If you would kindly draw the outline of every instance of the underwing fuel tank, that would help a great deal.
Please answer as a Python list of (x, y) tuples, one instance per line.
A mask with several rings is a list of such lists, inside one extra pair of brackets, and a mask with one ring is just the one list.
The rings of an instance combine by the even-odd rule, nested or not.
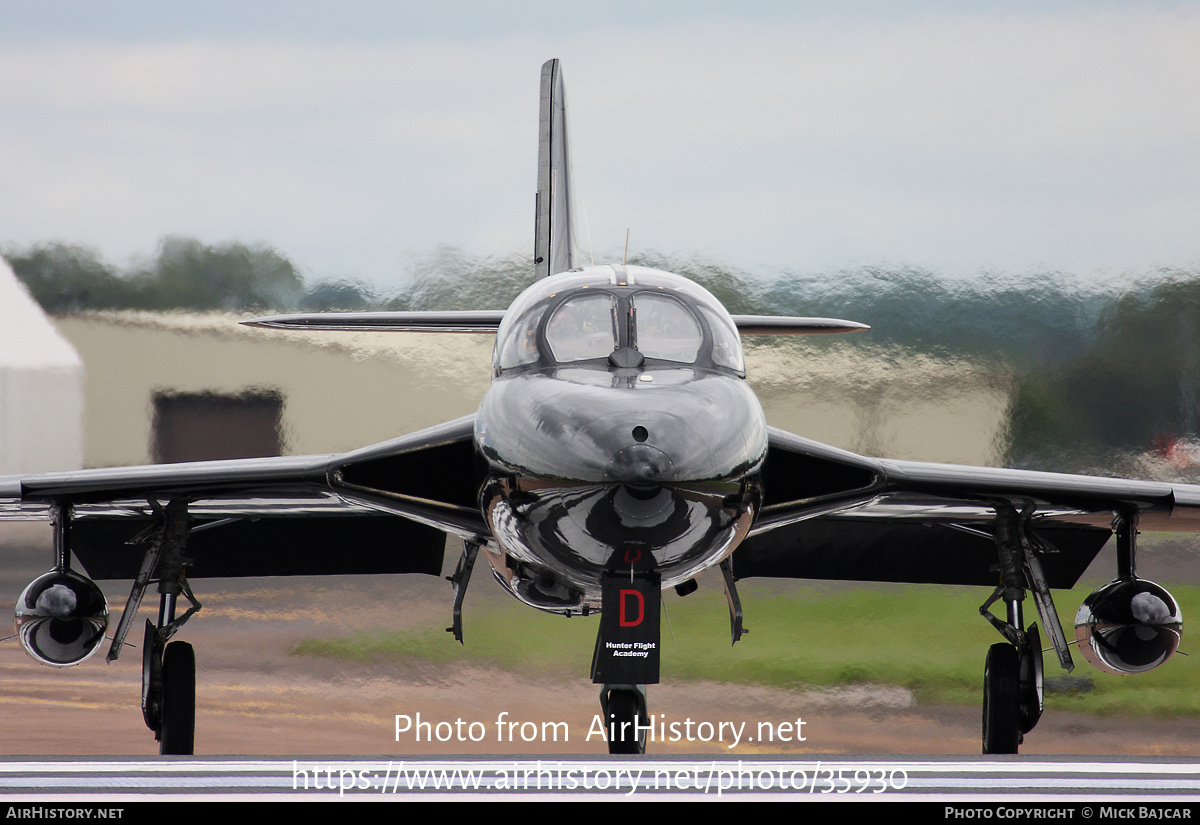
[(33, 658), (47, 665), (63, 667), (79, 664), (97, 652), (102, 645), (108, 624), (109, 610), (104, 594), (93, 581), (74, 571), (54, 569), (38, 577), (25, 588), (18, 600), (15, 611), (15, 629), (24, 648)]
[(1164, 663), (1177, 650), (1182, 634), (1182, 615), (1177, 602), (1166, 589), (1150, 581), (1135, 578), (1114, 581), (1096, 590), (1085, 599), (1076, 616), (1075, 632), (1079, 650), (1090, 663), (1102, 671), (1115, 674), (1131, 674), (1149, 671)]

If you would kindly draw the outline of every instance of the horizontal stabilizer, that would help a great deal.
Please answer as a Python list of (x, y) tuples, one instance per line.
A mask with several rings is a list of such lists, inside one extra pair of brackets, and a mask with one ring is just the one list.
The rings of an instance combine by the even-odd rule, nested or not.
[(787, 335), (832, 334), (869, 330), (870, 326), (856, 322), (829, 318), (772, 316), (736, 315), (732, 316), (740, 334), (766, 334)]
[(383, 312), (353, 312), (303, 313), (268, 316), (243, 321), (243, 325), (273, 329), (339, 331), (459, 332), (474, 333), (495, 333), (505, 314), (503, 310), (479, 311)]
[[(274, 329), (336, 331), (460, 332), (471, 333), (495, 333), (505, 314), (501, 309), (480, 311), (395, 312), (355, 312), (303, 313), (268, 316), (242, 321), (244, 325)], [(828, 318), (734, 315), (733, 320), (741, 334), (777, 334), (788, 335), (841, 333), (868, 330), (869, 326), (855, 322)]]

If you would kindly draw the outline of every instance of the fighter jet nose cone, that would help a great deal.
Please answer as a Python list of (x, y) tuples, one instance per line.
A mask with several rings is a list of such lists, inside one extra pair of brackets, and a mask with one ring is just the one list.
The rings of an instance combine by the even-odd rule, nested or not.
[(609, 480), (619, 481), (634, 485), (655, 485), (675, 480), (676, 470), (670, 458), (660, 450), (646, 444), (635, 444), (621, 449), (615, 453), (612, 460), (606, 469), (606, 475)]

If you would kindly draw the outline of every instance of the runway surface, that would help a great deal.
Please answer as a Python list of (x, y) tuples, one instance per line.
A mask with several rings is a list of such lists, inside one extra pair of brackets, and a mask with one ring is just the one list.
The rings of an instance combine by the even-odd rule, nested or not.
[[(982, 801), (1011, 806), (1030, 801), (1109, 801), (1185, 806), (1200, 797), (1200, 719), (1091, 716), (1051, 708), (1017, 757), (953, 756), (979, 753), (979, 705), (920, 705), (904, 690), (872, 685), (836, 692), (677, 680), (654, 687), (654, 711), (672, 720), (781, 725), (805, 719), (804, 740), (777, 743), (768, 750), (756, 743), (684, 742), (640, 758), (606, 758), (602, 739), (591, 740), (589, 724), (598, 710), (595, 688), (575, 671), (512, 673), (468, 660), (349, 662), (293, 654), (296, 644), (308, 638), (343, 638), (385, 627), (445, 627), (447, 584), (394, 577), (380, 580), (206, 580), (203, 618), (186, 628), (200, 660), (196, 745), (202, 756), (162, 758), (140, 715), (140, 656), (129, 654), (110, 666), (98, 661), (65, 671), (45, 668), (28, 658), (14, 640), (0, 648), (0, 738), (0, 797), (8, 806), (44, 802), (85, 803), (191, 800), (398, 801), (452, 798), (631, 801), (768, 799)], [(487, 740), (432, 742), (397, 735), (395, 717), (401, 714), (487, 724)], [(571, 739), (498, 742), (495, 725), (504, 713), (510, 719), (568, 724)], [(42, 536), (27, 557), (9, 552), (0, 573), (0, 593), (15, 593), (43, 568), (48, 551)], [(473, 599), (508, 598), (481, 586)]]
[(843, 757), (792, 759), (760, 758), (715, 761), (701, 758), (532, 759), (522, 756), (511, 758), (394, 758), (311, 757), (292, 759), (163, 758), (159, 759), (107, 758), (82, 761), (61, 758), (0, 760), (0, 799), (6, 801), (162, 801), (184, 797), (203, 800), (284, 798), (320, 800), (399, 801), (437, 797), (616, 799), (707, 798), (725, 800), (784, 797), (865, 801), (882, 799), (1124, 801), (1157, 800), (1171, 804), (1200, 799), (1200, 762), (1166, 759), (1084, 759)]

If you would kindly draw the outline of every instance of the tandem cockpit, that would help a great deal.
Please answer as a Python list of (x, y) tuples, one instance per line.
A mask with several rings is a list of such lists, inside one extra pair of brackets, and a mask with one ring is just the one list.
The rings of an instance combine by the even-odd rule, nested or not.
[(493, 379), (476, 416), (476, 445), (493, 469), (528, 478), (587, 484), (620, 484), (646, 488), (701, 482), (739, 482), (756, 471), (766, 453), (766, 426), (762, 408), (746, 381), (742, 349), (735, 321), (709, 291), (683, 277), (643, 267), (609, 265), (565, 272), (536, 282), (512, 303), (497, 331)]
[(681, 276), (641, 267), (608, 265), (567, 272), (538, 281), (512, 303), (497, 331), (493, 379), (475, 418), (476, 445), (490, 467), (480, 503), (503, 556), (488, 555), (501, 580), (525, 603), (556, 612), (571, 613), (599, 609), (601, 576), (630, 569), (628, 559), (636, 556), (640, 573), (668, 586), (684, 582), (725, 556), (746, 536), (760, 500), (758, 475), (766, 454), (767, 430), (761, 406), (747, 384), (738, 329), (733, 319), (709, 291)]
[[(595, 383), (595, 370), (614, 371), (615, 379), (656, 380), (649, 372), (661, 370), (718, 371), (745, 377), (744, 361), (738, 332), (728, 313), (707, 290), (680, 276), (643, 267), (608, 265), (564, 273), (538, 282), (512, 304), (499, 328), (493, 365), (495, 376), (510, 370), (558, 370), (558, 378)], [(626, 370), (636, 370), (642, 375), (633, 377)]]

